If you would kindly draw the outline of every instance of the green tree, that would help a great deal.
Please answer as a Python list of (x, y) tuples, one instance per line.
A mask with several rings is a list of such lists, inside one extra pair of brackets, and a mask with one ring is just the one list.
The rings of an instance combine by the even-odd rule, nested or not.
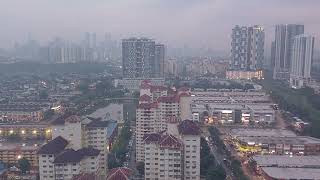
[(219, 166), (214, 167), (216, 166), (210, 166), (208, 170), (208, 172), (206, 176), (206, 180), (222, 180), (226, 179), (226, 173), (224, 169), (221, 165), (217, 165)]
[(25, 158), (23, 158), (19, 160), (18, 163), (19, 168), (22, 172), (24, 174), (28, 171), (30, 170), (31, 166), (30, 162)]

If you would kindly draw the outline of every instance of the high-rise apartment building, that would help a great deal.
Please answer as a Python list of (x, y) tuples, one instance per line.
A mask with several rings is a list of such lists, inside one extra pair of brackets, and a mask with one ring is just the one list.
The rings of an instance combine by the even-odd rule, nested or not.
[(146, 134), (157, 133), (166, 130), (167, 126), (166, 122), (169, 118), (174, 117), (179, 117), (179, 98), (174, 94), (168, 94), (168, 88), (161, 86), (154, 86), (149, 82), (142, 82), (141, 87), (140, 94), (141, 96), (139, 100), (139, 105), (136, 111), (136, 161), (144, 161), (144, 144), (143, 139)]
[(107, 160), (108, 162), (107, 156), (108, 158), (110, 140), (108, 136), (109, 133), (110, 135), (110, 132), (108, 132), (111, 121), (91, 121), (91, 122), (87, 124), (84, 126), (84, 130), (85, 146), (88, 147), (92, 147), (100, 151), (100, 157), (101, 155), (100, 161), (100, 165), (102, 172), (103, 175), (106, 175), (107, 169)]
[(123, 73), (123, 78), (146, 78), (161, 77), (164, 61), (164, 56), (165, 51), (163, 45), (156, 45), (155, 41), (151, 39), (143, 38), (137, 39), (139, 38), (132, 38), (128, 39), (122, 39), (122, 51)]
[(100, 159), (100, 151), (91, 147), (87, 148), (82, 148), (77, 150), (69, 149), (68, 142), (67, 140), (60, 136), (59, 136), (54, 139), (46, 144), (42, 146), (38, 152), (39, 166), (39, 172), (40, 180), (71, 180), (73, 177), (82, 173), (91, 173), (95, 174), (100, 177), (101, 175), (101, 170), (99, 161)]
[(304, 86), (309, 80), (310, 82), (311, 74), (311, 68), (313, 56), (315, 38), (311, 36), (307, 35), (299, 35), (294, 38), (293, 43), (292, 53), (291, 60), (290, 82), (291, 87), (296, 88), (300, 88)]
[(292, 55), (293, 49), (293, 45), (294, 37), (296, 36), (304, 33), (304, 25), (292, 24), (283, 25), (285, 24), (279, 24), (281, 25), (276, 25), (275, 32), (274, 63), (273, 74), (273, 78), (275, 79), (279, 79), (288, 80), (289, 78), (289, 74), (291, 66)]
[(250, 27), (243, 26), (241, 27), (237, 25), (232, 30), (231, 54), (231, 69), (239, 71), (254, 71), (263, 67), (264, 62), (264, 46), (265, 36), (264, 29), (260, 26), (257, 25)]
[(105, 177), (108, 169), (107, 160), (109, 150), (116, 136), (117, 132), (117, 122), (113, 121), (108, 121), (92, 120), (86, 119), (88, 120), (84, 121), (78, 116), (73, 115), (66, 118), (62, 117), (52, 122), (52, 135), (53, 139), (60, 137), (64, 138), (68, 143), (68, 148), (75, 150), (84, 149), (82, 148), (90, 147), (94, 148), (99, 151), (99, 170), (100, 176)]
[(181, 180), (179, 179), (188, 180), (200, 180), (200, 129), (197, 123), (189, 120), (185, 120), (180, 122), (178, 118), (173, 118), (167, 123), (168, 129), (164, 132), (154, 133), (145, 135), (144, 139), (145, 149), (145, 180), (153, 180), (155, 179), (164, 180), (170, 179), (175, 180)]
[(156, 44), (155, 47), (155, 63), (154, 70), (153, 72), (155, 73), (155, 77), (163, 77), (164, 75), (164, 69), (165, 53), (165, 45), (161, 44)]

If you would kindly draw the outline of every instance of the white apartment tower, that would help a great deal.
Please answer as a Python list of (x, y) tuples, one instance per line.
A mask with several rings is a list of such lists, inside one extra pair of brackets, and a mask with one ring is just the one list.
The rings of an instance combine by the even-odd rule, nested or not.
[(281, 25), (276, 25), (275, 31), (274, 50), (273, 48), (274, 53), (273, 74), (273, 78), (276, 79), (288, 80), (291, 67), (293, 48), (294, 37), (298, 35), (304, 34), (304, 25), (292, 24), (279, 24)]
[(78, 116), (72, 115), (65, 119), (60, 120), (62, 121), (57, 121), (53, 122), (52, 131), (52, 139), (53, 139), (60, 136), (67, 140), (69, 142), (68, 147), (77, 150), (81, 148), (82, 148), (83, 139), (82, 135), (82, 127), (81, 120)]
[(84, 173), (93, 173), (102, 178), (101, 171), (99, 162), (100, 158), (100, 151), (91, 147), (87, 148), (83, 148), (76, 150), (67, 148), (68, 141), (59, 136), (54, 139), (41, 147), (38, 152), (39, 166), (39, 172), (40, 180), (71, 180), (75, 176)]
[(145, 147), (145, 180), (165, 180), (169, 179), (174, 180), (200, 180), (200, 130), (198, 125), (194, 121), (187, 120), (180, 122), (176, 118), (175, 121), (168, 121), (168, 130), (164, 132), (145, 135), (144, 139)]
[(168, 118), (175, 117), (179, 117), (179, 99), (176, 95), (172, 95), (168, 94), (168, 88), (161, 86), (153, 86), (148, 82), (144, 81), (146, 82), (142, 82), (140, 94), (139, 105), (136, 111), (136, 161), (144, 161), (144, 144), (143, 139), (146, 134), (156, 133), (167, 130), (167, 126), (166, 122)]
[(311, 67), (312, 63), (314, 46), (314, 42), (315, 38), (311, 36), (307, 35), (299, 35), (294, 38), (293, 44), (292, 57), (292, 61), (290, 75), (290, 83), (291, 87), (296, 88), (300, 88), (304, 86), (311, 78)]

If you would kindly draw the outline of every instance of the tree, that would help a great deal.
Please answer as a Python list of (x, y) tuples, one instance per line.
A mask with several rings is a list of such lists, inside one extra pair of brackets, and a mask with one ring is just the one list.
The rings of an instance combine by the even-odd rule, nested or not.
[(219, 166), (214, 167), (216, 166), (210, 166), (208, 170), (208, 172), (206, 176), (206, 180), (222, 180), (226, 179), (226, 173), (224, 169), (221, 165), (217, 165)]
[(215, 164), (215, 159), (213, 155), (211, 154), (209, 146), (207, 143), (207, 142), (202, 136), (201, 138), (201, 143), (200, 160), (200, 174), (204, 176), (208, 173), (208, 169), (211, 165)]
[(31, 166), (30, 162), (25, 158), (23, 158), (19, 160), (18, 163), (19, 168), (22, 172), (24, 175), (28, 170), (29, 172)]
[(145, 167), (144, 162), (138, 162), (136, 166), (136, 168), (141, 176), (144, 175), (144, 165)]

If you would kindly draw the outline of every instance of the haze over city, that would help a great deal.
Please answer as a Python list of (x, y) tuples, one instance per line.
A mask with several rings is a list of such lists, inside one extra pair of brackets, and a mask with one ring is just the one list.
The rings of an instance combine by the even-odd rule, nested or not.
[(152, 180), (265, 180), (320, 179), (320, 10), (320, 0), (0, 0), (0, 176), (1, 180)]
[(302, 23), (307, 27), (306, 32), (319, 37), (320, 33), (319, 28), (320, 13), (318, 9), (320, 6), (320, 1), (316, 0), (195, 0), (110, 0), (104, 1), (96, 0), (92, 1), (84, 0), (30, 0), (26, 1), (14, 0), (1, 0), (0, 15), (0, 25), (1, 29), (0, 40), (0, 47), (5, 48), (12, 47), (15, 41), (19, 42), (27, 39), (29, 33), (33, 38), (41, 42), (45, 42), (55, 37), (60, 37), (71, 40), (80, 40), (83, 36), (83, 32), (96, 32), (98, 37), (102, 37), (105, 32), (111, 33), (114, 39), (126, 38), (132, 36), (141, 36), (152, 37), (170, 46), (182, 46), (186, 44), (190, 47), (208, 47), (220, 51), (226, 51), (229, 47), (231, 30), (233, 26), (237, 24), (244, 25), (250, 25), (259, 24), (265, 26), (266, 36), (266, 43), (269, 49), (270, 39), (273, 39), (274, 29), (274, 24), (286, 23)]

